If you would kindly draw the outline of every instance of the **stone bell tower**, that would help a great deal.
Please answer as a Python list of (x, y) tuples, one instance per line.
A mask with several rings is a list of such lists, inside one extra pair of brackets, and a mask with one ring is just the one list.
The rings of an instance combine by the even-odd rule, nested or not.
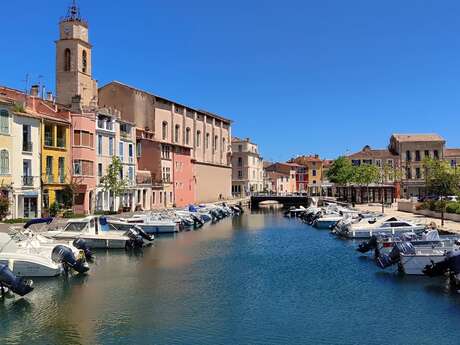
[(60, 38), (56, 42), (56, 98), (58, 103), (71, 106), (73, 96), (80, 96), (82, 106), (86, 106), (97, 107), (97, 83), (92, 77), (92, 64), (91, 62), (92, 46), (89, 42), (88, 33), (88, 23), (81, 18), (79, 9), (74, 0), (66, 16), (59, 22), (60, 34)]

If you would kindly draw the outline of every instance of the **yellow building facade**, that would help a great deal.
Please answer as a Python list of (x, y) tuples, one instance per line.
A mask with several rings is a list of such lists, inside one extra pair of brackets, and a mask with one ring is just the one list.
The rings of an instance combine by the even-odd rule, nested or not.
[(57, 120), (47, 118), (42, 120), (41, 127), (41, 143), (42, 147), (41, 162), (41, 173), (43, 190), (43, 209), (47, 210), (51, 206), (55, 203), (63, 204), (63, 192), (70, 181), (72, 173), (71, 168), (70, 133), (70, 125), (69, 121)]
[(11, 132), (13, 112), (14, 110), (14, 102), (4, 100), (0, 100), (0, 192), (6, 196), (11, 197), (10, 192), (12, 183), (11, 166), (13, 164), (12, 159), (13, 142)]

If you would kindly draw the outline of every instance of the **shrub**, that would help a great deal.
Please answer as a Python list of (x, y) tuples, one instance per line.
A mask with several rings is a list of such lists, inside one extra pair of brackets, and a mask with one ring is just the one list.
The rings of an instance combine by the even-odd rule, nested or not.
[(449, 213), (457, 213), (458, 210), (460, 213), (460, 203), (456, 202), (448, 202), (446, 208), (446, 212)]
[(8, 224), (19, 224), (28, 222), (30, 219), (21, 218), (17, 218), (15, 219), (8, 219), (3, 221), (3, 223)]
[(68, 218), (66, 219), (75, 218), (83, 218), (87, 216), (83, 214), (79, 214), (73, 213), (73, 211), (68, 210), (63, 213), (63, 218)]
[(60, 206), (58, 202), (55, 202), (51, 204), (49, 208), (49, 213), (51, 217), (56, 217), (60, 210)]
[(10, 202), (8, 197), (3, 195), (1, 195), (0, 198), (0, 220), (3, 220), (9, 213)]
[(114, 215), (119, 214), (115, 211), (98, 211), (94, 212), (94, 215)]

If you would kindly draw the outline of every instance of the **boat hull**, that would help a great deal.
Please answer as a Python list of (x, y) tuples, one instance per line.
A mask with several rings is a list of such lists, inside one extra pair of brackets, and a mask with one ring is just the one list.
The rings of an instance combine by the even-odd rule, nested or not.
[(318, 229), (329, 229), (333, 227), (337, 224), (339, 220), (336, 219), (332, 220), (322, 220), (320, 219), (315, 222), (314, 227)]
[(0, 264), (8, 266), (11, 271), (17, 276), (22, 277), (52, 277), (60, 275), (62, 272), (62, 265), (55, 263), (50, 260), (46, 260), (39, 258), (37, 260), (32, 256), (29, 258), (22, 258), (21, 255), (8, 254), (8, 257), (4, 257), (0, 256)]
[(400, 263), (400, 270), (408, 275), (424, 275), (423, 270), (427, 265), (431, 265), (432, 262), (437, 263), (444, 260), (445, 256), (443, 254), (425, 255), (407, 255), (401, 254)]

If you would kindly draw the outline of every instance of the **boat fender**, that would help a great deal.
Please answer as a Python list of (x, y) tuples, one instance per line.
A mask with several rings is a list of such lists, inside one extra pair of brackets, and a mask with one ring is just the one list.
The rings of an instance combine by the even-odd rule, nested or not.
[(84, 259), (76, 259), (74, 254), (72, 250), (68, 247), (63, 245), (56, 245), (53, 250), (51, 257), (54, 262), (61, 263), (63, 264), (65, 268), (70, 268), (74, 270), (79, 273), (86, 273), (89, 269), (88, 265)]
[(7, 287), (11, 291), (20, 296), (24, 296), (29, 293), (33, 290), (33, 281), (24, 279), (20, 277), (16, 277), (12, 271), (5, 265), (0, 264), (0, 287), (4, 292), (3, 286)]

